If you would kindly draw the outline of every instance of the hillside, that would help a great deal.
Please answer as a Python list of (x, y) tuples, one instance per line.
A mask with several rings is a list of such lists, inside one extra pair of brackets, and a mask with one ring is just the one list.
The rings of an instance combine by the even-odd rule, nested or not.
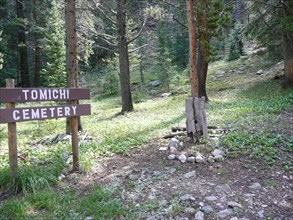
[(9, 185), (6, 125), (0, 125), (0, 188), (0, 219), (188, 219), (292, 219), (293, 199), (292, 187), (293, 171), (292, 149), (293, 143), (293, 89), (283, 89), (281, 85), (283, 68), (283, 63), (273, 64), (267, 63), (255, 54), (229, 63), (221, 61), (212, 64), (208, 77), (208, 92), (207, 115), (209, 128), (209, 140), (198, 145), (190, 144), (184, 136), (167, 139), (161, 137), (170, 133), (172, 127), (185, 125), (184, 107), (185, 99), (189, 95), (188, 78), (184, 76), (171, 87), (172, 94), (162, 95), (166, 91), (146, 85), (134, 85), (136, 101), (135, 111), (121, 115), (117, 114), (120, 110), (120, 98), (115, 96), (99, 96), (92, 90), (92, 115), (83, 117), (84, 132), (80, 135), (81, 141), (80, 149), (82, 172), (78, 173), (69, 172), (72, 166), (71, 150), (68, 136), (64, 135), (65, 121), (61, 119), (18, 124), (18, 131), (20, 178), (13, 186)]

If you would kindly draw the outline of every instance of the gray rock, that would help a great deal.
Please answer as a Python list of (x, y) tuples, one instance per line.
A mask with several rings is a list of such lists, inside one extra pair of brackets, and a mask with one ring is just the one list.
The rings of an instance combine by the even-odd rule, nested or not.
[(224, 156), (224, 151), (219, 149), (215, 149), (212, 153), (213, 156), (215, 157), (219, 155)]
[(256, 72), (257, 75), (261, 75), (264, 74), (264, 71), (261, 69)]
[(221, 70), (217, 70), (216, 73), (217, 77), (223, 77), (225, 75), (225, 71)]
[(157, 80), (149, 82), (149, 86), (156, 87), (157, 87), (161, 85), (161, 82)]
[(93, 220), (93, 217), (89, 216), (88, 216), (83, 219), (85, 220)]
[(259, 184), (261, 183), (255, 182), (257, 183), (254, 183), (248, 187), (253, 190), (258, 190), (262, 188), (263, 187)]
[(210, 202), (218, 200), (217, 199), (217, 197), (215, 196), (208, 196), (204, 198), (206, 201), (210, 201)]
[(169, 97), (173, 94), (171, 93), (163, 93), (161, 96), (165, 98), (168, 97)]
[(160, 146), (159, 151), (167, 151), (168, 147), (161, 147)]
[(260, 219), (264, 218), (264, 210), (261, 210), (257, 212), (259, 217), (260, 218), (262, 218)]
[(179, 155), (178, 159), (183, 163), (185, 163), (187, 161), (187, 157), (183, 154)]
[(235, 208), (236, 207), (242, 209), (243, 208), (241, 204), (238, 203), (233, 201), (229, 201), (228, 203), (228, 207)]
[(201, 208), (201, 212), (202, 211), (205, 213), (210, 214), (208, 213), (213, 213), (214, 211), (214, 209), (210, 206), (206, 205), (208, 206), (204, 206)]
[(194, 218), (196, 220), (204, 220), (204, 213), (200, 211), (197, 211)]
[(229, 220), (238, 220), (238, 218), (236, 217), (234, 217)]
[(195, 201), (195, 198), (190, 194), (186, 194), (180, 197), (181, 202), (182, 201), (185, 201), (190, 200), (191, 201)]
[(199, 163), (204, 163), (204, 159), (202, 155), (197, 155), (196, 158), (196, 162)]
[(195, 163), (196, 159), (194, 156), (191, 156), (187, 158), (187, 161), (191, 163)]
[(214, 161), (216, 162), (220, 162), (224, 161), (224, 157), (222, 155), (218, 155), (214, 157)]
[(180, 142), (180, 141), (175, 138), (172, 138), (170, 142), (168, 144), (169, 147), (175, 147), (176, 148)]
[(169, 160), (174, 160), (176, 157), (176, 155), (174, 154), (170, 154), (168, 157)]
[(214, 163), (215, 161), (213, 156), (209, 156), (207, 160), (208, 160), (209, 163)]
[(191, 207), (188, 207), (184, 209), (184, 213), (189, 214), (193, 214), (197, 211), (195, 209)]
[(186, 178), (190, 178), (196, 176), (196, 171), (192, 171), (187, 173), (183, 176)]
[(233, 211), (230, 209), (226, 209), (224, 210), (223, 210), (217, 213), (217, 216), (222, 219), (224, 219), (233, 214)]
[(227, 193), (231, 192), (231, 189), (229, 185), (227, 184), (223, 185), (219, 185), (215, 187), (215, 191), (218, 193)]

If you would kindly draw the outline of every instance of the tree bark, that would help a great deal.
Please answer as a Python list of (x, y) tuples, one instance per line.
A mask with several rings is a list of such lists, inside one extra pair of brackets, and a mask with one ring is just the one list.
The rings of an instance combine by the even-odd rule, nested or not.
[[(66, 37), (66, 65), (67, 83), (68, 87), (73, 88), (78, 88), (78, 69), (77, 48), (77, 43), (76, 22), (76, 0), (65, 0), (65, 15)], [(67, 119), (66, 126), (66, 132), (67, 134), (71, 133), (71, 128), (69, 119)], [(78, 130), (82, 132), (82, 128), (81, 121), (80, 117), (77, 117), (78, 125)], [(78, 101), (75, 101), (70, 104), (78, 104)]]
[[(26, 29), (24, 23), (23, 25), (19, 25), (18, 30), (18, 46), (19, 50), (20, 68), (20, 85), (23, 87), (30, 87), (30, 80), (28, 64), (27, 44), (26, 39), (26, 35), (25, 33)], [(17, 17), (18, 19), (23, 21), (25, 20), (24, 9), (24, 1), (22, 0), (16, 0), (16, 11)]]
[(119, 77), (121, 89), (122, 107), (121, 113), (122, 112), (134, 111), (133, 110), (133, 105), (131, 92), (130, 81), (129, 57), (128, 50), (128, 46), (126, 34), (126, 7), (125, 9), (126, 0), (117, 0), (118, 5), (117, 12), (117, 18), (118, 38), (119, 60)]
[(196, 47), (197, 49), (196, 42), (196, 35), (195, 24), (193, 8), (193, 0), (186, 0), (187, 10), (188, 25), (189, 33), (189, 59), (190, 71), (191, 91), (191, 95), (193, 98), (199, 96), (198, 91), (198, 80), (196, 62)]
[[(284, 57), (285, 76), (287, 80), (286, 85), (292, 87), (293, 85), (293, 32), (290, 30), (288, 30), (289, 28), (284, 27), (283, 39)], [(293, 3), (289, 0), (285, 0), (283, 6), (284, 4), (284, 16), (287, 18), (293, 17)], [(285, 24), (288, 25), (289, 27), (289, 24)]]
[[(34, 86), (36, 87), (40, 86), (40, 80), (41, 62), (41, 49), (38, 42), (39, 38), (39, 35), (37, 29), (36, 29), (34, 33), (35, 53), (34, 61), (35, 59), (34, 77)], [(40, 2), (37, 0), (35, 0), (33, 1), (34, 5), (33, 16), (36, 28), (38, 25), (38, 21), (39, 23), (38, 17), (39, 7), (38, 3)]]

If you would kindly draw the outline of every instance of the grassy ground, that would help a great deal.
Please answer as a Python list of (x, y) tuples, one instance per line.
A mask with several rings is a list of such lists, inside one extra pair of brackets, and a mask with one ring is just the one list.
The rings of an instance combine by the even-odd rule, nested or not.
[[(110, 219), (123, 216), (128, 219), (135, 218), (130, 214), (136, 208), (122, 202), (122, 192), (117, 191), (117, 185), (94, 186), (91, 194), (73, 186), (63, 186), (60, 180), (60, 175), (69, 171), (71, 167), (70, 144), (67, 140), (57, 143), (45, 142), (64, 132), (65, 124), (64, 119), (21, 123), (17, 123), (19, 155), (19, 180), (11, 186), (9, 182), (8, 149), (7, 142), (6, 125), (0, 125), (0, 192), (8, 192), (10, 198), (0, 203), (0, 219), (83, 219), (88, 216)], [(208, 81), (208, 92), (210, 101), (207, 105), (208, 123), (219, 128), (228, 128), (234, 130), (220, 141), (228, 147), (230, 156), (235, 157), (243, 155), (258, 159), (263, 158), (267, 164), (283, 165), (283, 169), (292, 170), (292, 159), (286, 152), (292, 152), (293, 141), (291, 133), (292, 127), (290, 121), (280, 124), (279, 120), (292, 110), (293, 91), (289, 89), (283, 91), (278, 80), (272, 80), (279, 70), (274, 70), (269, 74), (258, 77), (255, 73), (259, 68), (269, 69), (267, 64), (258, 65), (257, 61), (247, 60), (239, 60), (231, 63), (220, 62), (214, 63), (210, 69)], [(184, 105), (185, 99), (188, 95), (183, 93), (166, 98), (156, 97), (150, 98), (135, 105), (135, 111), (124, 115), (116, 115), (120, 110), (120, 97), (92, 98), (92, 115), (83, 117), (83, 127), (87, 137), (93, 137), (90, 141), (81, 141), (80, 152), (82, 170), (91, 174), (95, 163), (112, 154), (130, 155), (132, 150), (151, 140), (160, 137), (170, 131), (170, 127), (179, 124), (184, 125)], [(246, 67), (242, 74), (227, 73), (224, 77), (213, 78), (219, 69), (226, 71), (238, 68), (242, 66)], [(15, 196), (10, 192), (23, 192)], [(188, 90), (188, 85), (184, 85), (183, 91)]]

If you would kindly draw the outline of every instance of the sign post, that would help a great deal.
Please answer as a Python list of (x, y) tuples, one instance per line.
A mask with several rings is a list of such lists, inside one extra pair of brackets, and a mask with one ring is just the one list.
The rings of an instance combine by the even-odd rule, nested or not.
[[(72, 150), (73, 156), (73, 171), (79, 171), (79, 152), (78, 129), (78, 123), (77, 116), (86, 115), (90, 115), (91, 113), (90, 104), (78, 104), (78, 100), (83, 99), (90, 99), (90, 94), (89, 89), (69, 88), (14, 88), (14, 79), (6, 79), (6, 88), (0, 88), (0, 102), (6, 102), (6, 109), (0, 109), (0, 123), (8, 123), (8, 137), (10, 170), (11, 180), (14, 182), (17, 178), (18, 174), (17, 155), (17, 143), (16, 122), (17, 122), (48, 119), (70, 117), (71, 121)], [(59, 106), (49, 106), (33, 107), (15, 108), (15, 102), (35, 102), (37, 101), (69, 101), (69, 105)]]
[[(14, 182), (16, 181), (18, 174), (17, 152), (17, 141), (16, 128), (16, 124), (15, 122), (12, 122), (8, 123), (8, 136), (9, 154), (10, 174), (11, 181)], [(6, 88), (14, 88), (14, 79), (6, 79)], [(11, 109), (15, 108), (15, 103), (11, 102), (10, 103), (6, 103), (6, 107), (7, 109)]]

